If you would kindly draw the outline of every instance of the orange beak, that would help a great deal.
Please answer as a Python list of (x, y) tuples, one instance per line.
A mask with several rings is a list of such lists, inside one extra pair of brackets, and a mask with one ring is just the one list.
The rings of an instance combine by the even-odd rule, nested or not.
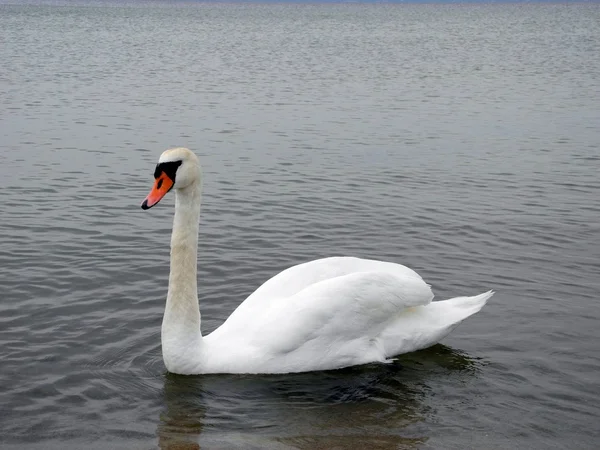
[(141, 206), (142, 209), (147, 210), (155, 205), (170, 191), (174, 184), (173, 180), (167, 176), (163, 171), (159, 177), (155, 179), (154, 185), (152, 189), (146, 198), (143, 202)]

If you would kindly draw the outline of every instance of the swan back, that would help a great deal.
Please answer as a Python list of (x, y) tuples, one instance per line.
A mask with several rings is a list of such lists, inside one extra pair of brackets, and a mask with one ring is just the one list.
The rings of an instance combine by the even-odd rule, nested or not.
[(229, 318), (249, 314), (253, 310), (261, 308), (268, 308), (273, 301), (281, 301), (318, 282), (353, 273), (364, 272), (381, 272), (403, 277), (413, 277), (419, 280), (423, 280), (414, 270), (402, 265), (388, 262), (350, 257), (328, 257), (296, 265), (286, 269), (264, 283), (249, 296), (232, 314)]

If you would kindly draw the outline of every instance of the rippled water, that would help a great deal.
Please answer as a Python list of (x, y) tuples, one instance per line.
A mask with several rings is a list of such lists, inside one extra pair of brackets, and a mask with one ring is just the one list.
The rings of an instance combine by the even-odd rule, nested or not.
[[(408, 6), (320, 6), (171, 4), (83, 5), (0, 5), (0, 173), (3, 185), (0, 206), (0, 442), (3, 448), (63, 449), (126, 448), (308, 448), (596, 448), (599, 430), (600, 156), (600, 9), (598, 5)], [(167, 374), (160, 355), (160, 326), (167, 284), (172, 198), (146, 213), (138, 207), (151, 185), (154, 165), (161, 150), (174, 145), (189, 146), (201, 156), (205, 173), (205, 193), (200, 233), (199, 286), (204, 332), (214, 330), (259, 283), (291, 264), (340, 253), (389, 260), (415, 267), (433, 287), (438, 298), (496, 290), (496, 295), (482, 312), (467, 321), (439, 346), (400, 358), (396, 364), (300, 375), (179, 377)]]

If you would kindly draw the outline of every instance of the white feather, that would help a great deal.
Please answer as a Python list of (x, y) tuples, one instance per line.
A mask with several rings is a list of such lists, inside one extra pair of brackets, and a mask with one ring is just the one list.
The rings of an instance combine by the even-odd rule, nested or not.
[(348, 257), (331, 257), (296, 265), (268, 280), (243, 302), (220, 327), (206, 337), (201, 336), (196, 281), (196, 254), (201, 192), (201, 171), (196, 157), (190, 150), (179, 148), (164, 152), (160, 161), (182, 160), (175, 184), (177, 199), (171, 248), (171, 269), (167, 302), (162, 328), (163, 357), (168, 371), (183, 374), (221, 373), (283, 373), (334, 369), (373, 362), (384, 362), (394, 356), (431, 346), (445, 337), (462, 321), (480, 310), (492, 295), (492, 291), (473, 297), (461, 297), (432, 303), (433, 295), (430, 288), (415, 271), (399, 264)]

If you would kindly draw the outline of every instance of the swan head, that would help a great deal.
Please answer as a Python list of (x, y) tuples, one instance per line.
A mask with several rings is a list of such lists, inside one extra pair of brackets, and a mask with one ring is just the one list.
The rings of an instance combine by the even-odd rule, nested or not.
[(184, 189), (199, 182), (201, 176), (200, 165), (197, 157), (193, 152), (186, 148), (172, 148), (163, 152), (160, 157), (154, 172), (155, 183), (152, 189), (141, 205), (142, 209), (146, 210), (154, 206), (172, 189)]

